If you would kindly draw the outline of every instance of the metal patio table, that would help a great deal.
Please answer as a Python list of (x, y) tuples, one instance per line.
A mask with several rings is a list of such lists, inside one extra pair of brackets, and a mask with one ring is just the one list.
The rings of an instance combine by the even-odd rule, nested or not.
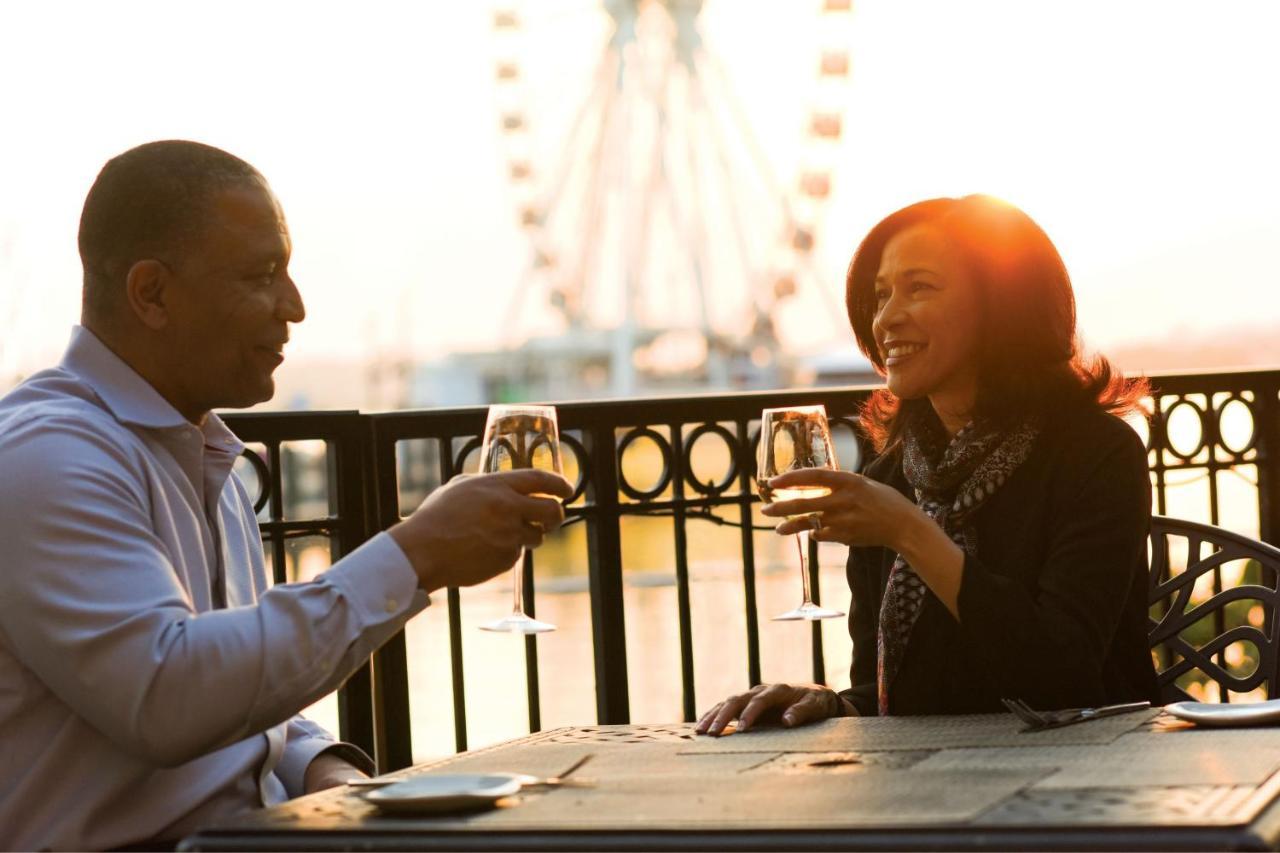
[(575, 775), (593, 786), (552, 788), (500, 800), (494, 809), (460, 816), (383, 816), (350, 788), (331, 789), (204, 830), (183, 843), (190, 850), (652, 850), (1161, 849), (1274, 849), (1280, 840), (1280, 728), (1200, 729), (1152, 710), (1029, 734), (1011, 714), (837, 719), (793, 730), (764, 728), (714, 739), (694, 736), (691, 724), (574, 727), (556, 729), (407, 769), (397, 775), (505, 772), (554, 775), (589, 753), (593, 757)]

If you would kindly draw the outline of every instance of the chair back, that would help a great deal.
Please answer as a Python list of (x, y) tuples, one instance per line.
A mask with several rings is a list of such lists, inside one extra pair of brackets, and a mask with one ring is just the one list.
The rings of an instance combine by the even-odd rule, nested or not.
[(1245, 698), (1280, 697), (1280, 680), (1276, 636), (1277, 607), (1280, 603), (1280, 548), (1212, 526), (1163, 516), (1153, 516), (1150, 538), (1151, 556), (1149, 579), (1150, 628), (1149, 632), (1162, 698), (1167, 702), (1191, 699), (1229, 702)]

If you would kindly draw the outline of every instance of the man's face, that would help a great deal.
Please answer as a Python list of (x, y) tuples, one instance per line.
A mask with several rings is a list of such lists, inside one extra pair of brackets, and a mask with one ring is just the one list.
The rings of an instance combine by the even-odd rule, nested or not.
[(302, 321), (306, 313), (299, 293), (287, 270), (292, 246), (283, 213), (272, 192), (260, 183), (221, 190), (210, 202), (207, 229), (192, 239), (183, 256), (172, 263), (173, 285), (168, 303), (170, 321), (163, 334), (177, 372), (173, 382), (182, 414), (194, 421), (212, 408), (249, 406), (270, 399), (274, 393), (273, 371), (283, 360), (283, 348), (289, 337), (288, 324)]

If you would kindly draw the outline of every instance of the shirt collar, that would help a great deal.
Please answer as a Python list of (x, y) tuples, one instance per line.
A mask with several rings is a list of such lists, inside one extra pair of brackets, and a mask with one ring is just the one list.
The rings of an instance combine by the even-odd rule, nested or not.
[[(123, 423), (151, 429), (167, 430), (189, 426), (189, 422), (149, 383), (87, 328), (78, 325), (73, 328), (71, 339), (60, 366), (89, 385), (116, 419)], [(245, 447), (215, 414), (210, 413), (205, 419), (202, 430), (206, 445), (238, 455)]]

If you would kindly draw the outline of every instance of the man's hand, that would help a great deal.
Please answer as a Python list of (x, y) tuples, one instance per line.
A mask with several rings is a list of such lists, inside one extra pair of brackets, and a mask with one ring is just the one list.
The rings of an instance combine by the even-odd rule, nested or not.
[(478, 475), (460, 475), (432, 493), (410, 517), (388, 531), (405, 553), (418, 576), (421, 588), (428, 592), (447, 586), (471, 586), (512, 568), (521, 547), (537, 547), (547, 533), (559, 528), (565, 517), (560, 500), (572, 495), (572, 487), (563, 477), (537, 468)]
[(305, 771), (303, 783), (305, 795), (344, 784), (346, 780), (354, 777), (367, 778), (366, 773), (331, 752), (322, 752), (312, 760)]

